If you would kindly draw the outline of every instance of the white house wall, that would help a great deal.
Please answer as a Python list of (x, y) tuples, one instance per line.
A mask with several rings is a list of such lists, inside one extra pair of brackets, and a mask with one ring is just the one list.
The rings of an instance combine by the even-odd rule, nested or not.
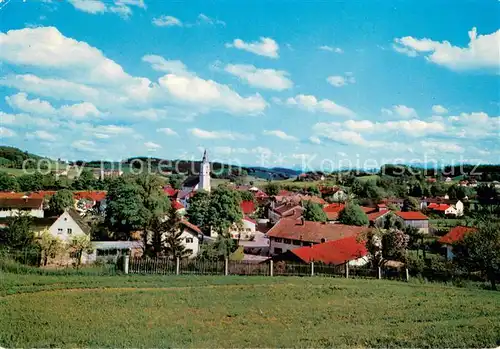
[[(67, 212), (65, 212), (50, 226), (49, 231), (51, 235), (58, 238), (64, 242), (71, 242), (75, 238), (79, 236), (87, 236), (80, 227)], [(68, 234), (68, 229), (72, 230), (71, 234)], [(61, 233), (58, 229), (62, 229)]]

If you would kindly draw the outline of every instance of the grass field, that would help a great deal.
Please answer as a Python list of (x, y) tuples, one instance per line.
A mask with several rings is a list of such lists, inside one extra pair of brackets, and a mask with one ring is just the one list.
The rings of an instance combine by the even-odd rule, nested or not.
[(367, 181), (376, 181), (379, 177), (379, 175), (373, 174), (375, 175), (370, 175), (357, 177), (357, 179), (364, 182)]
[(137, 276), (93, 277), (71, 276), (66, 277), (0, 274), (0, 346), (10, 347), (289, 347), (493, 347), (500, 344), (500, 293), (486, 290), (456, 288), (436, 285), (407, 283), (376, 280), (279, 277), (171, 277)]

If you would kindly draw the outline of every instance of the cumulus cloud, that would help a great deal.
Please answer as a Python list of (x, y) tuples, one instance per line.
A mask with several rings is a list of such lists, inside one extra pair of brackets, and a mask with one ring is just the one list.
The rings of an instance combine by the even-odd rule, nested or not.
[(219, 146), (214, 148), (214, 151), (216, 154), (223, 155), (227, 156), (233, 154), (248, 154), (250, 151), (248, 149), (244, 148), (233, 148), (229, 146)]
[(201, 12), (198, 16), (198, 23), (202, 24), (217, 25), (224, 26), (227, 24), (223, 21), (215, 18), (212, 18), (202, 13)]
[(175, 17), (167, 15), (162, 15), (162, 16), (155, 18), (153, 18), (152, 23), (156, 26), (162, 27), (183, 26), (183, 25), (182, 21)]
[(129, 18), (132, 13), (131, 6), (139, 7), (144, 9), (146, 7), (143, 0), (115, 0), (111, 2), (99, 0), (68, 0), (73, 6), (77, 10), (91, 14), (102, 14), (106, 12), (114, 13), (125, 19)]
[(390, 108), (391, 109), (383, 108), (381, 110), (382, 114), (389, 116), (396, 115), (405, 118), (410, 118), (417, 117), (418, 115), (415, 109), (404, 105), (395, 105)]
[(187, 67), (182, 61), (178, 60), (167, 60), (161, 56), (155, 55), (146, 55), (141, 58), (145, 62), (150, 63), (152, 68), (157, 71), (177, 74), (182, 75), (189, 74)]
[(52, 142), (56, 141), (57, 138), (51, 133), (47, 132), (49, 131), (42, 130), (38, 130), (31, 133), (27, 133), (26, 136), (28, 138), (33, 138), (44, 141)]
[(426, 151), (434, 153), (461, 153), (465, 150), (461, 146), (455, 143), (448, 142), (434, 141), (430, 141), (424, 140), (420, 142), (421, 145)]
[(288, 77), (289, 75), (286, 71), (270, 69), (259, 69), (252, 65), (238, 64), (229, 64), (225, 66), (224, 70), (232, 75), (236, 76), (249, 85), (255, 87), (280, 91), (293, 87), (293, 82)]
[(242, 50), (253, 53), (258, 55), (276, 59), (279, 58), (279, 46), (276, 41), (271, 38), (265, 37), (261, 37), (258, 41), (250, 42), (246, 42), (240, 39), (234, 39), (232, 43), (226, 43), (226, 47), (230, 48), (234, 48)]
[(252, 139), (254, 136), (228, 131), (210, 131), (197, 128), (193, 128), (188, 130), (190, 134), (197, 138), (206, 139), (222, 139), (237, 140), (241, 140)]
[(314, 144), (321, 144), (321, 141), (319, 137), (315, 136), (311, 136), (310, 138), (309, 136), (309, 141)]
[(354, 84), (356, 81), (352, 73), (345, 73), (345, 75), (343, 76), (330, 76), (327, 78), (327, 82), (331, 84), (332, 86), (336, 87), (340, 87), (345, 86), (349, 84)]
[(446, 114), (448, 111), (448, 109), (441, 105), (434, 105), (432, 106), (432, 110), (434, 113), (441, 114)]
[(326, 45), (321, 45), (323, 46), (319, 46), (318, 49), (326, 51), (338, 53), (341, 53), (345, 52), (340, 48), (338, 47), (334, 47)]
[(156, 131), (164, 134), (168, 136), (176, 136), (178, 135), (177, 132), (176, 132), (170, 128), (158, 128)]
[(13, 130), (6, 128), (2, 126), (1, 128), (0, 126), (0, 138), (6, 137), (4, 138), (11, 137), (12, 137), (16, 135), (16, 134)]
[(85, 140), (77, 140), (73, 142), (72, 142), (71, 146), (75, 149), (80, 151), (87, 152), (96, 152), (97, 150), (93, 141)]
[(290, 135), (281, 130), (264, 130), (263, 133), (264, 135), (273, 136), (277, 137), (283, 140), (291, 141), (295, 141), (299, 140), (295, 137)]
[(461, 71), (465, 70), (482, 69), (491, 70), (498, 74), (500, 71), (500, 30), (487, 35), (477, 35), (477, 29), (474, 27), (468, 32), (470, 41), (466, 47), (453, 46), (449, 41), (440, 42), (425, 38), (423, 39), (418, 39), (410, 36), (394, 39), (394, 49), (398, 52), (406, 54), (411, 57), (415, 57), (421, 54), (424, 55), (429, 62), (446, 67), (453, 70)]
[(150, 141), (146, 142), (145, 141), (144, 146), (150, 151), (155, 151), (162, 148), (161, 145), (158, 144)]
[(294, 97), (291, 97), (286, 100), (286, 104), (290, 106), (296, 106), (302, 109), (312, 112), (322, 112), (334, 115), (342, 116), (347, 117), (352, 117), (356, 114), (351, 110), (347, 108), (337, 104), (332, 101), (327, 99), (319, 100), (313, 95), (305, 95), (301, 94)]

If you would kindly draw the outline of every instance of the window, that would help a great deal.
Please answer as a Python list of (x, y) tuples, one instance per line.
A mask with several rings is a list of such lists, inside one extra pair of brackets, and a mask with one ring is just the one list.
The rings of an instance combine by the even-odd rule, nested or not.
[(297, 245), (300, 246), (301, 245), (301, 241), (299, 240), (293, 240), (293, 245)]
[(282, 241), (286, 244), (291, 244), (291, 240), (289, 239), (285, 239)]
[(72, 234), (72, 229), (71, 228), (67, 228), (67, 234), (70, 235)]
[(278, 243), (281, 243), (282, 242), (282, 238), (274, 238), (274, 241)]
[(281, 254), (282, 253), (282, 249), (280, 248), (274, 248), (274, 254)]
[(63, 233), (63, 229), (62, 228), (58, 228), (58, 234), (62, 234)]
[(186, 238), (186, 243), (193, 243), (194, 239), (193, 241), (193, 238)]

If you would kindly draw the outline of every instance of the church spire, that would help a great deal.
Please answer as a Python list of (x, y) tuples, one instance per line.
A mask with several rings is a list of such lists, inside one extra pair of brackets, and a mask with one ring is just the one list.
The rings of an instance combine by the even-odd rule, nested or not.
[(207, 150), (205, 148), (204, 152), (202, 162), (208, 162)]

